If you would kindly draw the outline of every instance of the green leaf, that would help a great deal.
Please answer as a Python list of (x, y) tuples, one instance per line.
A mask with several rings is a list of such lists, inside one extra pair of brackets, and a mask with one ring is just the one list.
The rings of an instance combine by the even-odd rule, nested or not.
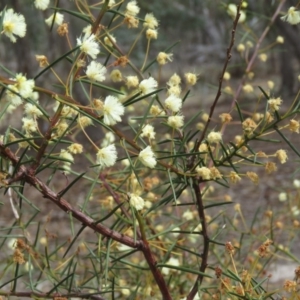
[(82, 173), (78, 176), (65, 188), (58, 193), (57, 196), (60, 198), (78, 181), (87, 173), (85, 172)]
[(270, 98), (269, 95), (265, 92), (261, 86), (258, 86), (258, 87), (261, 91), (267, 100), (271, 99)]
[(235, 103), (238, 113), (241, 123), (244, 121), (244, 120), (241, 110), (237, 101), (235, 101)]
[(53, 7), (52, 9), (53, 9), (60, 12), (64, 12), (68, 14), (72, 15), (79, 19), (80, 19), (90, 24), (93, 24), (93, 22), (88, 15), (87, 15), (66, 9), (57, 7)]
[(195, 274), (210, 278), (212, 278), (214, 277), (207, 274), (200, 271), (196, 270), (191, 267), (191, 268), (181, 266), (177, 266), (165, 264), (161, 264), (159, 263), (155, 266), (160, 267), (166, 267), (172, 269), (178, 270), (184, 272)]
[(204, 209), (207, 209), (213, 207), (228, 205), (234, 204), (234, 202), (230, 202), (226, 201), (225, 202), (221, 202), (209, 204), (204, 206)]
[(120, 91), (115, 89), (108, 86), (103, 85), (97, 82), (91, 81), (87, 79), (77, 79), (79, 80), (75, 80), (77, 81), (90, 84), (97, 87), (101, 88), (108, 91), (113, 92), (120, 95), (124, 95), (124, 93)]

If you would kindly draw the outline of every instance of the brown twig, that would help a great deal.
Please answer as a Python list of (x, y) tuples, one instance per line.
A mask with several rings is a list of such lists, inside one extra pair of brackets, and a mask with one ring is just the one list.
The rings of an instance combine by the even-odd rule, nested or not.
[[(227, 50), (226, 58), (222, 71), (221, 75), (220, 75), (218, 88), (216, 96), (210, 110), (209, 116), (204, 129), (199, 140), (197, 141), (196, 142), (193, 151), (198, 151), (198, 149), (205, 137), (212, 118), (213, 114), (221, 95), (222, 95), (222, 88), (224, 76), (226, 70), (231, 58), (231, 52), (234, 45), (235, 39), (235, 35), (238, 22), (240, 15), (241, 3), (242, 5), (243, 0), (241, 0), (239, 5), (237, 7), (237, 14), (235, 18), (233, 23), (233, 27), (231, 33), (231, 38), (229, 46)], [(191, 160), (188, 167), (190, 169), (194, 167), (194, 163), (196, 158), (196, 156), (192, 156)]]
[(106, 300), (102, 296), (93, 294), (85, 293), (70, 293), (62, 294), (58, 293), (50, 294), (46, 293), (30, 292), (11, 292), (13, 291), (7, 292), (1, 291), (0, 294), (1, 296), (8, 297), (29, 298), (33, 299), (37, 298), (48, 299), (54, 299), (59, 298), (59, 297), (68, 299), (72, 297), (76, 298), (85, 299), (102, 300)]
[[(28, 170), (23, 166), (21, 165), (17, 173), (18, 177), (37, 189), (43, 196), (45, 198), (49, 199), (64, 211), (70, 214), (78, 220), (84, 225), (103, 235), (128, 246), (134, 248), (141, 250), (142, 245), (142, 241), (138, 240), (135, 241), (133, 238), (124, 235), (105, 226), (101, 224), (95, 224), (94, 220), (75, 208), (64, 199), (59, 197), (61, 196), (57, 193), (53, 192), (50, 188), (34, 175), (34, 172)], [(0, 155), (5, 158), (11, 161), (11, 163), (15, 166), (19, 163), (18, 159), (12, 151), (8, 147), (7, 149), (1, 141), (0, 143)], [(9, 179), (7, 182), (8, 186), (10, 183)], [(12, 178), (12, 182), (15, 182), (14, 178)]]
[[(248, 74), (251, 70), (257, 57), (259, 49), (268, 32), (269, 32), (272, 25), (279, 14), (286, 0), (281, 0), (281, 2), (278, 6), (269, 23), (256, 43), (253, 54), (252, 55), (246, 68), (245, 73), (246, 74)], [(245, 81), (245, 77), (240, 83), (235, 93), (234, 98), (231, 104), (231, 108), (233, 108), (242, 90)]]
[[(213, 115), (215, 109), (222, 93), (222, 87), (224, 75), (231, 58), (231, 52), (233, 48), (235, 40), (235, 36), (236, 30), (240, 15), (240, 11), (243, 0), (241, 0), (239, 5), (237, 7), (237, 14), (235, 18), (233, 23), (233, 27), (231, 33), (231, 38), (230, 43), (228, 48), (225, 62), (219, 80), (219, 84), (216, 96), (210, 110), (209, 117), (201, 136), (199, 140), (195, 143), (194, 152), (198, 149), (205, 137)], [(208, 257), (210, 240), (209, 240), (206, 221), (205, 218), (205, 214), (202, 196), (200, 187), (200, 183), (197, 179), (193, 179), (193, 188), (196, 198), (197, 208), (200, 221), (202, 226), (203, 246), (203, 250), (201, 255), (202, 259), (200, 267), (200, 272), (204, 274), (208, 264)], [(198, 275), (198, 276), (193, 286), (186, 299), (189, 300), (193, 300), (197, 292), (203, 281), (204, 275)], [(193, 156), (190, 162), (188, 167), (191, 169), (195, 167), (194, 164), (196, 157), (197, 156)]]
[[(196, 197), (197, 208), (200, 221), (202, 226), (203, 246), (203, 250), (201, 255), (202, 259), (200, 267), (200, 272), (204, 273), (206, 269), (208, 263), (208, 259), (209, 245), (210, 241), (208, 236), (207, 225), (206, 221), (205, 216), (203, 201), (201, 192), (200, 187), (198, 180), (194, 179), (193, 185), (193, 189)], [(194, 299), (199, 287), (203, 281), (204, 275), (198, 275), (193, 287), (187, 297), (186, 300), (190, 300)]]
[[(156, 266), (156, 261), (151, 251), (148, 243), (146, 239), (140, 240), (136, 240), (130, 237), (126, 236), (103, 225), (98, 223), (96, 224), (93, 219), (76, 209), (58, 194), (53, 192), (51, 189), (35, 176), (34, 172), (28, 171), (24, 166), (20, 165), (17, 173), (18, 179), (22, 179), (27, 183), (34, 187), (46, 198), (52, 201), (56, 205), (64, 211), (70, 214), (84, 225), (105, 236), (128, 246), (142, 251), (145, 258), (162, 294), (164, 300), (170, 300), (172, 299), (165, 281), (160, 270)], [(19, 161), (15, 154), (0, 141), (0, 156), (10, 160), (13, 165), (14, 166), (18, 165)], [(15, 182), (14, 178), (6, 181), (8, 186), (11, 182)]]

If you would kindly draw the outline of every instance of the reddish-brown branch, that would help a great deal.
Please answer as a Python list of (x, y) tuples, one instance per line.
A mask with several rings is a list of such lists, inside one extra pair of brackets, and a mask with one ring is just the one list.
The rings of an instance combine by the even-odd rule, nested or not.
[[(84, 225), (105, 236), (128, 246), (142, 251), (157, 284), (163, 296), (163, 300), (170, 300), (172, 299), (165, 281), (160, 270), (156, 266), (156, 261), (151, 251), (147, 240), (135, 240), (132, 238), (124, 235), (101, 224), (95, 224), (94, 220), (80, 211), (76, 209), (64, 199), (60, 198), (59, 194), (55, 193), (39, 179), (35, 175), (33, 172), (28, 171), (25, 166), (20, 165), (16, 177), (23, 180), (35, 188), (46, 198), (52, 201), (56, 205), (64, 211), (72, 214), (72, 216), (78, 220)], [(7, 149), (1, 141), (0, 144), (0, 156), (11, 161), (11, 162), (15, 167), (19, 163), (18, 158), (8, 147)], [(7, 181), (8, 186), (11, 182), (15, 182), (15, 177)]]
[[(205, 213), (204, 208), (202, 196), (200, 188), (199, 182), (195, 179), (193, 183), (193, 189), (195, 193), (197, 206), (198, 213), (202, 228), (203, 244), (202, 259), (200, 267), (200, 272), (205, 273), (205, 272), (208, 262), (209, 245), (210, 241), (208, 236), (207, 225), (205, 217)], [(194, 299), (195, 295), (197, 294), (198, 288), (201, 284), (203, 280), (204, 276), (199, 274), (194, 285), (186, 299), (186, 300), (190, 300)]]
[[(252, 55), (246, 68), (245, 73), (246, 74), (248, 74), (251, 70), (257, 57), (259, 49), (263, 41), (270, 30), (272, 25), (278, 16), (286, 0), (281, 0), (281, 1), (271, 19), (269, 23), (256, 43), (253, 54)], [(245, 77), (240, 83), (235, 93), (234, 98), (231, 104), (231, 109), (235, 104), (242, 90), (245, 81)]]
[(76, 298), (85, 299), (101, 300), (105, 300), (106, 299), (99, 295), (93, 295), (86, 293), (70, 293), (62, 294), (58, 293), (52, 294), (33, 292), (15, 292), (9, 291), (11, 292), (5, 292), (1, 291), (0, 294), (1, 296), (8, 297), (8, 299), (11, 295), (13, 297), (26, 298), (36, 299), (34, 298), (51, 299), (55, 299), (59, 297), (66, 298), (68, 299), (72, 297)]
[[(105, 226), (101, 224), (95, 224), (94, 220), (75, 208), (64, 199), (60, 198), (59, 194), (54, 192), (31, 172), (21, 165), (17, 173), (19, 178), (22, 178), (26, 182), (37, 189), (43, 196), (45, 198), (49, 199), (64, 211), (71, 214), (84, 225), (103, 235), (128, 246), (134, 248), (141, 249), (143, 242), (124, 235)], [(15, 167), (18, 163), (18, 159), (10, 149), (5, 147), (0, 141), (0, 155), (5, 158), (10, 160)], [(8, 185), (11, 182), (8, 180)], [(14, 181), (14, 178), (11, 180)]]
[[(197, 151), (200, 145), (204, 139), (206, 135), (209, 126), (214, 112), (221, 95), (222, 95), (222, 88), (224, 76), (226, 70), (231, 58), (231, 52), (234, 45), (235, 39), (235, 35), (238, 22), (240, 15), (240, 8), (243, 1), (244, 0), (240, 0), (240, 5), (237, 6), (237, 14), (235, 19), (233, 23), (233, 27), (231, 33), (231, 38), (229, 46), (227, 50), (226, 59), (219, 79), (219, 83), (217, 92), (213, 103), (210, 109), (210, 111), (209, 116), (204, 129), (199, 140), (195, 143), (194, 150)], [(189, 169), (190, 168), (194, 167), (194, 163), (197, 156), (193, 156), (189, 165)]]
[[(233, 48), (235, 40), (235, 35), (238, 22), (240, 15), (240, 11), (243, 0), (241, 0), (239, 5), (237, 7), (237, 14), (233, 23), (233, 27), (231, 33), (231, 38), (229, 46), (227, 52), (226, 58), (219, 81), (217, 93), (214, 101), (211, 107), (208, 120), (200, 138), (195, 144), (194, 150), (197, 150), (204, 139), (206, 135), (209, 126), (214, 112), (218, 102), (222, 93), (222, 88), (224, 75), (231, 58), (231, 52)], [(202, 259), (200, 267), (200, 272), (205, 273), (207, 267), (208, 261), (209, 246), (210, 242), (208, 235), (203, 202), (200, 186), (200, 184), (195, 178), (193, 181), (193, 189), (196, 197), (197, 207), (199, 217), (202, 227), (203, 244)], [(193, 300), (197, 292), (203, 281), (204, 275), (198, 275), (198, 276), (191, 290), (186, 299), (189, 300)], [(193, 156), (189, 164), (188, 168), (195, 168), (194, 163), (197, 156)]]
[(150, 249), (149, 245), (147, 241), (144, 241), (142, 249), (145, 258), (151, 271), (158, 286), (161, 292), (163, 298), (161, 299), (166, 300), (172, 300), (169, 290), (164, 279), (160, 270), (161, 269), (158, 269), (156, 265), (157, 263)]

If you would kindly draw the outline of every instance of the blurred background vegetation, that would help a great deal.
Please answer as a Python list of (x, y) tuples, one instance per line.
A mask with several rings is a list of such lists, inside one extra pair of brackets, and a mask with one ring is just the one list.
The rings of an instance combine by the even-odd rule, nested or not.
[[(172, 49), (174, 56), (172, 71), (181, 74), (191, 67), (200, 74), (200, 79), (203, 84), (216, 86), (219, 73), (226, 54), (226, 48), (228, 44), (232, 26), (232, 21), (224, 8), (230, 3), (239, 3), (239, 1), (201, 0), (156, 0), (152, 1), (138, 0), (138, 4), (141, 8), (140, 15), (141, 19), (147, 12), (154, 12), (160, 24), (158, 39), (151, 44), (150, 60), (155, 58), (158, 52), (167, 48), (175, 42), (180, 41), (178, 45)], [(58, 43), (54, 38), (57, 34), (54, 29), (51, 34), (45, 34), (45, 31), (49, 31), (44, 21), (49, 15), (49, 9), (46, 13), (32, 8), (34, 2), (30, 0), (2, 0), (0, 4), (0, 11), (6, 6), (12, 7), (17, 11), (25, 15), (28, 26), (27, 39), (18, 39), (16, 43), (11, 45), (11, 52), (4, 51), (4, 44), (8, 42), (4, 36), (0, 40), (0, 61), (9, 69), (24, 73), (29, 77), (33, 77), (37, 73), (38, 65), (35, 59), (35, 54), (45, 54), (50, 62), (69, 49), (64, 38)], [(273, 43), (278, 35), (283, 36), (285, 40), (284, 44), (278, 44), (269, 51), (267, 62), (255, 65), (255, 75), (261, 77), (275, 78), (276, 85), (275, 89), (282, 97), (292, 95), (297, 88), (300, 58), (299, 26), (292, 26), (278, 19), (263, 43), (262, 49)], [(249, 0), (247, 10), (247, 22), (239, 26), (236, 38), (236, 43), (250, 41), (255, 45), (258, 38), (255, 33), (261, 33), (266, 27), (278, 1), (273, 0), (267, 1)], [(122, 30), (118, 30), (117, 42), (124, 52), (128, 51), (135, 35), (127, 34), (132, 30), (137, 32), (141, 29), (128, 29), (124, 26)], [(233, 55), (229, 70), (235, 70), (231, 75), (240, 78), (244, 75), (245, 63), (236, 50)], [(80, 36), (83, 25), (70, 15), (65, 14), (65, 19), (69, 24), (69, 31), (71, 39), (75, 46), (76, 38)], [(146, 45), (146, 39), (141, 39), (137, 45), (138, 50), (131, 59), (138, 61), (143, 61)], [(77, 1), (68, 1), (57, 1), (60, 8), (72, 9)], [(287, 0), (285, 8), (295, 5), (297, 1)], [(104, 26), (108, 24), (109, 17), (103, 21)], [(99, 1), (89, 0), (90, 5)], [(93, 13), (96, 17), (97, 10)]]

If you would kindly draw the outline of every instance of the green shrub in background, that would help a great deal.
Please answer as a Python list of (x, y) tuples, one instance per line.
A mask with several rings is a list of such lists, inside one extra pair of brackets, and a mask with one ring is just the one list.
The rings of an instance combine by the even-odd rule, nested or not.
[[(47, 53), (36, 53), (36, 75), (32, 79), (21, 73), (13, 74), (2, 61), (1, 92), (1, 124), (4, 130), (0, 143), (2, 204), (1, 255), (0, 293), (2, 297), (72, 299), (299, 299), (299, 266), (294, 268), (284, 282), (274, 285), (269, 282), (268, 268), (280, 257), (299, 264), (297, 254), (292, 251), (300, 225), (299, 181), (278, 195), (282, 206), (263, 212), (257, 211), (252, 220), (247, 219), (240, 204), (224, 194), (217, 199), (213, 195), (213, 187), (222, 187), (226, 193), (232, 184), (260, 184), (261, 170), (271, 177), (288, 159), (287, 151), (277, 144), (282, 141), (299, 157), (299, 151), (289, 138), (289, 133), (298, 134), (300, 126), (297, 115), (299, 111), (298, 93), (290, 105), (274, 93), (274, 83), (269, 80), (266, 87), (254, 87), (255, 62), (268, 60), (268, 50), (284, 42), (284, 37), (278, 36), (272, 45), (261, 47), (272, 25), (284, 9), (284, 1), (279, 1), (265, 30), (259, 36), (247, 26), (247, 2), (241, 1), (238, 5), (231, 3), (222, 6), (233, 22), (224, 63), (220, 68), (220, 76), (215, 95), (208, 114), (201, 109), (201, 87), (196, 87), (201, 68), (197, 66), (183, 76), (173, 73), (165, 83), (164, 67), (171, 64), (176, 43), (153, 56), (149, 49), (159, 36), (159, 22), (152, 12), (140, 17), (138, 1), (75, 1), (73, 10), (64, 7), (64, 2), (55, 1), (52, 8), (48, 0), (35, 0), (31, 9), (54, 12), (45, 22), (56, 39), (64, 39), (69, 50), (49, 62)], [(8, 51), (11, 43), (26, 37), (27, 24), (23, 15), (7, 6), (1, 13), (1, 42)], [(231, 85), (228, 67), (235, 46), (247, 66), (237, 86)], [(300, 22), (300, 14), (296, 7), (291, 7), (280, 18), (294, 26)], [(135, 64), (131, 59), (139, 40), (144, 40), (145, 50), (140, 64)], [(129, 47), (118, 43), (118, 30), (125, 30), (133, 41)], [(86, 22), (80, 36), (72, 36), (72, 22)], [(194, 98), (196, 111), (186, 112), (183, 107)], [(219, 104), (223, 92), (231, 100), (225, 107)], [(69, 15), (71, 23), (64, 22), (64, 15)], [(255, 201), (250, 193), (245, 201)], [(254, 90), (260, 91), (256, 100)]]

